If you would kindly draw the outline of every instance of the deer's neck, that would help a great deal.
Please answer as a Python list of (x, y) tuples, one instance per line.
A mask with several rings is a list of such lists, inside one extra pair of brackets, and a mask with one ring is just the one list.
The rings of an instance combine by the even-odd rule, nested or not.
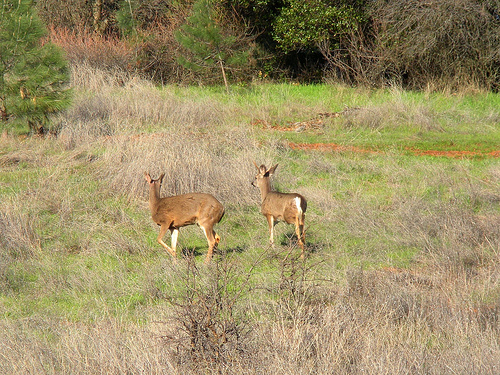
[(263, 203), (265, 199), (268, 194), (271, 190), (271, 187), (269, 179), (265, 179), (267, 180), (263, 180), (261, 186), (260, 185), (261, 196), (261, 200)]
[(149, 205), (151, 212), (155, 212), (159, 201), (160, 201), (160, 194), (159, 189), (160, 191), (160, 186), (156, 184), (152, 184), (150, 187), (149, 198)]

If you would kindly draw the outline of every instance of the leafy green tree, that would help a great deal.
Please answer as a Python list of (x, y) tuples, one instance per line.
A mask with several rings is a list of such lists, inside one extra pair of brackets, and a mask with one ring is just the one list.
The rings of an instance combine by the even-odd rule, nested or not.
[(178, 62), (185, 67), (193, 71), (209, 73), (215, 67), (220, 70), (226, 89), (228, 89), (228, 83), (226, 69), (236, 68), (247, 63), (249, 58), (249, 51), (242, 49), (242, 42), (245, 37), (244, 35), (236, 35), (226, 28), (220, 26), (221, 15), (217, 13), (215, 8), (210, 0), (199, 0), (194, 3), (192, 13), (176, 35), (176, 39), (187, 52), (179, 57)]
[(67, 86), (69, 79), (69, 71), (67, 63), (63, 56), (62, 51), (52, 44), (43, 40), (46, 31), (42, 23), (33, 11), (34, 2), (30, 0), (0, 0), (0, 120), (4, 122), (11, 120), (24, 120), (29, 126), (31, 131), (43, 132), (49, 120), (49, 116), (66, 108), (70, 103), (70, 92)]
[(330, 59), (332, 54), (343, 56), (348, 53), (345, 49), (345, 43), (351, 39), (351, 35), (361, 32), (367, 20), (367, 13), (366, 8), (373, 0), (218, 0), (224, 3), (226, 7), (233, 8), (240, 14), (257, 35), (256, 41), (263, 50), (269, 54), (270, 58), (261, 60), (265, 64), (260, 68), (271, 76), (278, 77), (283, 74), (314, 80), (327, 68), (331, 68)]
[(352, 1), (310, 0), (306, 1), (300, 0), (288, 0), (274, 23), (274, 38), (278, 44), (279, 48), (286, 52), (303, 49), (307, 50), (320, 49), (321, 44), (322, 45), (335, 43), (338, 36), (344, 34), (349, 30), (355, 28), (362, 17), (359, 4), (356, 7), (349, 3), (357, 3)]

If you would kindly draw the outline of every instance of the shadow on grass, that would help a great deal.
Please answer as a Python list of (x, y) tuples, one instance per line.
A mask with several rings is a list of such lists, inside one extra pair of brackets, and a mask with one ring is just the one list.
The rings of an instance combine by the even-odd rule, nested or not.
[(226, 254), (235, 253), (240, 254), (247, 251), (249, 247), (248, 245), (238, 245), (238, 246), (222, 249), (223, 250), (219, 249), (215, 252), (218, 254)]
[[(326, 248), (326, 243), (316, 241), (313, 236), (306, 236), (305, 243), (305, 251), (308, 253), (316, 253)], [(299, 247), (298, 243), (298, 239), (296, 233), (292, 230), (280, 236), (281, 238), (279, 243), (281, 246), (294, 248)]]
[[(214, 256), (223, 256), (227, 254), (240, 254), (246, 252), (248, 249), (248, 245), (240, 245), (232, 247), (226, 248), (220, 249), (222, 248), (214, 248)], [(182, 248), (181, 253), (182, 257), (191, 257), (206, 256), (207, 250), (208, 252), (207, 246), (195, 246), (197, 247), (186, 248)]]

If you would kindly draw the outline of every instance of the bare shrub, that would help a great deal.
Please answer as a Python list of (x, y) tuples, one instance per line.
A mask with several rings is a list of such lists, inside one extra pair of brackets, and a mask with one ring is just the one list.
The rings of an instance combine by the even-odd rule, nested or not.
[(173, 360), (182, 372), (203, 372), (232, 373), (236, 370), (241, 371), (244, 363), (251, 358), (252, 353), (246, 353), (248, 342), (245, 312), (242, 304), (250, 287), (248, 282), (253, 274), (252, 269), (243, 272), (234, 260), (225, 259), (216, 261), (208, 270), (198, 269), (192, 256), (188, 255), (177, 276), (181, 283), (179, 290), (172, 290), (167, 298), (173, 305), (172, 319), (174, 323), (174, 327), (162, 337)]
[(179, 13), (172, 15), (170, 22), (162, 24), (155, 24), (140, 31), (143, 42), (136, 46), (137, 59), (136, 64), (137, 69), (145, 76), (150, 78), (155, 81), (163, 84), (185, 82), (189, 81), (190, 73), (177, 62), (176, 57), (179, 53), (180, 46), (175, 39), (175, 31), (180, 27), (186, 16), (186, 11), (179, 9)]
[(498, 26), (493, 17), (480, 2), (440, 0), (430, 2), (422, 6), (417, 2), (398, 2), (378, 3), (375, 8), (374, 15), (380, 23), (379, 27), (382, 45), (392, 45), (396, 47), (386, 51), (385, 63), (405, 75), (408, 86), (421, 88), (428, 84), (459, 89), (463, 87), (479, 85), (488, 88), (495, 87), (498, 83), (498, 56), (494, 51), (498, 43)]
[(299, 253), (294, 247), (290, 246), (274, 255), (279, 273), (279, 281), (275, 291), (277, 295), (277, 308), (276, 313), (279, 321), (288, 321), (292, 326), (304, 321), (313, 321), (317, 319), (318, 307), (322, 302), (315, 299), (320, 297), (314, 279), (318, 266), (316, 263), (310, 265), (306, 263), (300, 258)]
[(417, 0), (402, 2), (401, 1), (372, 1), (367, 9), (371, 22), (363, 25), (341, 39), (339, 48), (334, 49), (327, 44), (320, 47), (331, 69), (329, 74), (345, 82), (375, 85), (401, 85), (406, 88), (459, 91), (483, 89), (497, 89), (499, 82), (499, 59), (498, 50), (500, 41), (498, 37), (499, 24), (497, 19), (498, 2), (491, 2), (460, 0), (435, 0), (423, 2)]
[(81, 28), (69, 29), (66, 27), (51, 27), (49, 31), (49, 40), (63, 49), (71, 65), (86, 65), (103, 70), (128, 72), (133, 74), (135, 63), (134, 65), (135, 54), (131, 43), (109, 35), (105, 37), (98, 33), (87, 31), (89, 29)]

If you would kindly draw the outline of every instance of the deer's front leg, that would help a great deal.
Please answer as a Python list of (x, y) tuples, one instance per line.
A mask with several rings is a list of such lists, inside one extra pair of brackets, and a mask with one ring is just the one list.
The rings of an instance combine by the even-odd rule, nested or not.
[(270, 243), (273, 248), (274, 246), (274, 231), (275, 221), (273, 216), (268, 214), (267, 219), (269, 227), (270, 237)]

